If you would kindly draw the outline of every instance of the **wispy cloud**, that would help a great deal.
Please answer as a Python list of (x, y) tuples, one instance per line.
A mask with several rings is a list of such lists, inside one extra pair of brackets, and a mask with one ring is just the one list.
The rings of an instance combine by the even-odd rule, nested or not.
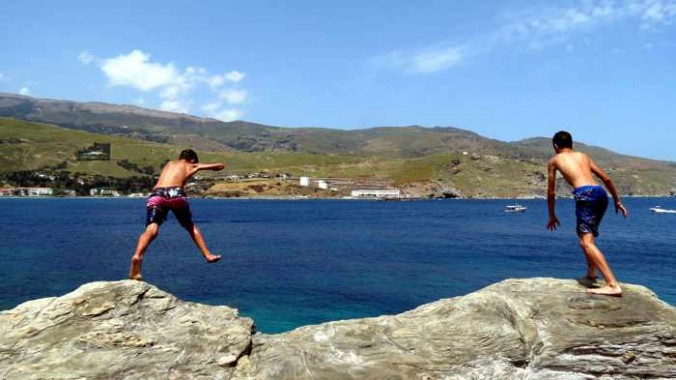
[(175, 99), (171, 100), (163, 100), (159, 107), (161, 110), (180, 113), (188, 113), (190, 110), (190, 103)]
[(241, 104), (245, 102), (247, 98), (247, 90), (232, 89), (228, 89), (230, 90), (225, 90), (220, 93), (219, 97), (225, 101), (230, 104)]
[(26, 86), (20, 87), (19, 94), (24, 95), (26, 96), (31, 95), (31, 90)]
[[(109, 86), (127, 87), (145, 94), (152, 94), (158, 97), (159, 103), (157, 108), (168, 111), (186, 113), (190, 113), (194, 108), (195, 98), (212, 98), (206, 102), (210, 107), (198, 106), (197, 109), (206, 112), (206, 116), (224, 119), (220, 116), (234, 116), (233, 110), (222, 108), (220, 101), (224, 100), (231, 104), (241, 104), (246, 101), (247, 91), (237, 87), (247, 74), (235, 70), (221, 74), (211, 74), (207, 69), (197, 66), (189, 66), (181, 69), (171, 62), (167, 63), (152, 61), (151, 55), (139, 50), (134, 50), (129, 53), (110, 58), (98, 59), (87, 51), (81, 52), (78, 57), (79, 61), (86, 65), (95, 61), (107, 79)], [(243, 115), (242, 110), (236, 110), (239, 117)], [(213, 105), (219, 103), (219, 108)]]
[(654, 1), (649, 4), (648, 8), (643, 11), (641, 16), (644, 28), (650, 28), (656, 25), (668, 24), (672, 24), (676, 16), (676, 2), (672, 1)]
[(85, 65), (87, 65), (91, 63), (96, 58), (87, 51), (83, 51), (78, 55), (77, 59), (82, 63)]
[(215, 75), (207, 78), (209, 85), (213, 88), (217, 88), (228, 82), (237, 83), (244, 79), (245, 74), (235, 70), (228, 73), (221, 75)]
[(430, 73), (446, 69), (454, 66), (462, 60), (463, 56), (459, 47), (451, 47), (445, 49), (428, 51), (420, 53), (414, 56), (411, 61), (412, 65), (411, 68), (414, 72), (425, 73)]
[(211, 102), (213, 103), (208, 103), (203, 105), (201, 108), (204, 111), (210, 114), (212, 114), (218, 111), (223, 105), (223, 103), (219, 102)]
[(4, 81), (5, 80), (5, 76), (4, 73), (0, 72), (0, 81)]
[(227, 121), (232, 121), (241, 119), (243, 115), (242, 111), (237, 109), (222, 109), (214, 114), (213, 117), (220, 120)]
[(567, 43), (577, 34), (601, 28), (622, 21), (634, 21), (638, 27), (644, 29), (670, 25), (676, 20), (676, 0), (581, 0), (577, 6), (567, 7), (551, 6), (544, 8), (513, 10), (503, 16), (504, 20), (498, 27), (483, 34), (469, 37), (458, 43), (449, 43), (439, 42), (434, 45), (423, 48), (393, 51), (376, 57), (371, 60), (375, 66), (391, 68), (414, 74), (430, 74), (449, 69), (475, 56), (490, 53), (502, 47), (518, 45), (530, 48), (542, 48), (556, 44)]
[(425, 74), (432, 73), (451, 68), (460, 63), (466, 56), (461, 47), (457, 46), (451, 46), (442, 48), (434, 47), (412, 52), (402, 51), (395, 51), (373, 58), (372, 63), (377, 66), (396, 69), (413, 74)]
[(610, 25), (622, 21), (633, 21), (639, 26), (657, 26), (669, 24), (676, 18), (676, 0), (589, 0), (580, 2), (577, 7), (539, 9), (535, 10), (524, 10), (512, 13), (512, 20), (494, 33), (494, 41), (499, 42), (507, 42), (541, 38), (554, 35), (571, 36), (577, 33)]

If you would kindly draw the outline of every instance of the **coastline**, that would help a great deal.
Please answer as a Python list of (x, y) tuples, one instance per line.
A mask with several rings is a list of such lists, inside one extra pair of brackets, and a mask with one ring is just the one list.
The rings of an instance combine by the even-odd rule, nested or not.
[[(362, 201), (369, 200), (378, 201), (389, 200), (400, 201), (445, 200), (540, 200), (546, 200), (546, 196), (523, 196), (521, 195), (509, 197), (487, 196), (451, 197), (453, 198), (439, 197), (410, 197), (388, 198), (360, 197), (338, 196), (301, 196), (279, 195), (239, 196), (197, 195), (189, 194), (189, 198), (194, 199), (242, 200), (355, 200)], [(55, 196), (51, 195), (31, 196), (12, 196), (0, 196), (0, 200), (5, 199), (144, 199), (149, 195), (137, 196)], [(635, 199), (657, 198), (662, 199), (676, 199), (676, 196), (669, 194), (662, 194), (660, 195), (621, 195), (622, 198)], [(556, 199), (573, 199), (573, 196), (565, 193), (557, 196)]]

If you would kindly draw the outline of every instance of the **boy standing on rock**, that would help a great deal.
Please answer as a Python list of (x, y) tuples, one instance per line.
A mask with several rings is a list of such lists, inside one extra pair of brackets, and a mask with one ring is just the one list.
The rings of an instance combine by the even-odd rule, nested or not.
[(608, 205), (608, 199), (606, 190), (595, 182), (593, 174), (599, 178), (610, 192), (613, 198), (615, 206), (615, 212), (621, 212), (624, 217), (629, 213), (620, 200), (614, 184), (608, 175), (592, 161), (590, 157), (583, 153), (573, 151), (573, 140), (569, 132), (561, 131), (555, 134), (553, 138), (553, 147), (556, 153), (547, 163), (548, 177), (547, 197), (549, 216), (547, 226), (548, 230), (555, 230), (560, 223), (555, 213), (555, 190), (556, 170), (560, 172), (569, 184), (574, 188), (573, 193), (576, 203), (577, 231), (580, 245), (585, 255), (588, 266), (586, 278), (592, 281), (596, 280), (596, 268), (600, 271), (606, 282), (605, 286), (598, 288), (589, 288), (588, 293), (616, 296), (622, 296), (622, 291), (603, 254), (595, 244), (595, 237), (599, 235), (598, 228)]
[(189, 148), (181, 152), (178, 160), (170, 161), (165, 165), (158, 181), (147, 200), (146, 230), (140, 236), (136, 250), (132, 258), (129, 279), (142, 280), (141, 270), (144, 253), (150, 244), (159, 234), (159, 227), (166, 219), (169, 209), (173, 212), (179, 222), (188, 232), (195, 244), (200, 250), (207, 262), (212, 263), (219, 261), (221, 256), (212, 254), (207, 248), (201, 232), (193, 222), (184, 188), (187, 180), (200, 170), (209, 170), (220, 171), (226, 166), (222, 163), (206, 164), (200, 164), (196, 153)]

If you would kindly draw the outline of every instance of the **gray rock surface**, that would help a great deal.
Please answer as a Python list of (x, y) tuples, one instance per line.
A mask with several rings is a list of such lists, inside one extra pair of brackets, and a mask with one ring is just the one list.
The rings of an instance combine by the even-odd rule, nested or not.
[(507, 280), (465, 296), (438, 301), (398, 315), (334, 322), (304, 327), (279, 335), (252, 334), (253, 324), (250, 319), (238, 317), (236, 310), (222, 306), (208, 306), (182, 301), (145, 283), (130, 281), (90, 283), (63, 297), (32, 301), (0, 313), (0, 379), (408, 379), (676, 379), (676, 308), (661, 301), (646, 287), (624, 284), (625, 296), (620, 298), (587, 295), (575, 280), (539, 279)]
[(0, 313), (0, 379), (230, 379), (238, 358), (250, 351), (253, 320), (237, 317), (237, 310), (223, 306), (208, 306), (183, 301), (146, 283), (126, 280), (117, 282), (98, 282), (87, 284), (73, 292), (58, 298), (50, 298), (27, 302), (11, 310)]
[(660, 300), (649, 290), (643, 286), (624, 285), (625, 295), (621, 298), (588, 295), (575, 280), (541, 279), (507, 280), (465, 296), (438, 301), (398, 315), (328, 323), (305, 327), (280, 335), (255, 335), (251, 357), (239, 361), (235, 379), (250, 379), (591, 379), (598, 378), (615, 379), (676, 379), (676, 309)]

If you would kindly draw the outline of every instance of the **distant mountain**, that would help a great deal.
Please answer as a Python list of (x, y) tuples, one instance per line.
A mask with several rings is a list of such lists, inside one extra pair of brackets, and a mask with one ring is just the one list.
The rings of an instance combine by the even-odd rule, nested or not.
[[(588, 154), (598, 163), (604, 167), (619, 167), (641, 169), (651, 168), (676, 169), (676, 162), (662, 161), (643, 158), (619, 154), (610, 150), (600, 147), (588, 145), (580, 142), (574, 142), (575, 149), (582, 151)], [(523, 152), (529, 152), (535, 159), (546, 159), (553, 154), (551, 138), (537, 137), (509, 143)]]
[[(44, 99), (0, 93), (0, 117), (52, 124), (63, 128), (113, 136), (171, 144), (173, 150), (189, 147), (208, 152), (237, 161), (236, 167), (253, 170), (274, 167), (298, 174), (311, 170), (316, 176), (377, 178), (399, 185), (429, 182), (445, 188), (455, 188), (466, 194), (481, 196), (520, 194), (541, 194), (545, 178), (544, 163), (553, 154), (550, 139), (541, 137), (512, 142), (504, 142), (484, 137), (473, 132), (451, 127), (382, 127), (354, 130), (315, 128), (285, 128), (240, 121), (228, 122), (131, 106)], [(622, 155), (605, 149), (576, 142), (576, 148), (589, 153), (615, 178), (622, 193), (640, 195), (664, 195), (676, 192), (676, 163), (652, 160)], [(3, 155), (11, 150), (18, 157), (28, 157), (27, 149), (37, 149), (30, 143), (16, 145), (4, 144)], [(9, 123), (5, 128), (9, 138), (20, 126)], [(46, 152), (42, 157), (57, 160)], [(123, 159), (132, 154), (126, 150)], [(147, 165), (141, 159), (137, 165)]]
[(276, 151), (336, 154), (369, 154), (382, 156), (406, 158), (467, 151), (479, 154), (490, 154), (516, 156), (520, 154), (518, 149), (499, 141), (486, 138), (470, 131), (449, 127), (424, 128), (419, 126), (399, 127), (383, 127), (355, 130), (343, 130), (319, 128), (284, 128), (240, 121), (228, 122), (125, 105), (114, 105), (102, 103), (81, 103), (61, 100), (41, 99), (12, 94), (0, 94), (0, 116), (53, 124), (65, 128), (136, 138), (152, 141), (192, 146), (204, 150), (233, 150), (249, 152)]

